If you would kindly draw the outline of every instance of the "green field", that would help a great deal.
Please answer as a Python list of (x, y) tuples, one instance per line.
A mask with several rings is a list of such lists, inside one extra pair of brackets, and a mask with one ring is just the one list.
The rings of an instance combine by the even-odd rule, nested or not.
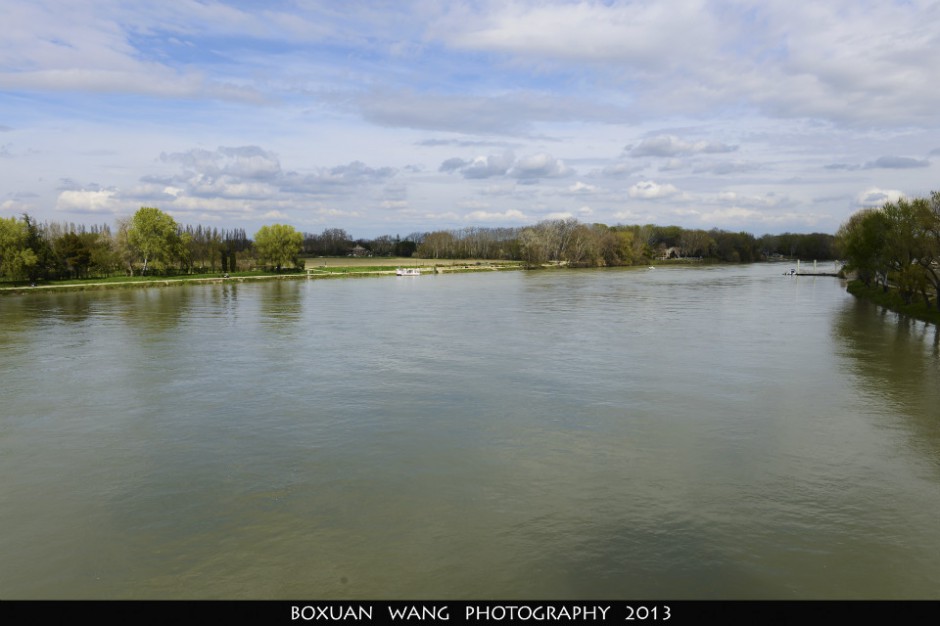
[(374, 271), (391, 270), (400, 267), (413, 267), (470, 268), (484, 266), (506, 268), (519, 266), (521, 262), (513, 261), (469, 259), (461, 259), (457, 260), (389, 257), (316, 257), (305, 259), (306, 269), (332, 269), (343, 268), (351, 270), (369, 268)]
[(331, 278), (391, 274), (399, 267), (417, 267), (442, 272), (492, 271), (496, 270), (519, 269), (523, 266), (515, 261), (460, 260), (388, 258), (317, 257), (305, 259), (305, 270), (291, 269), (281, 273), (259, 270), (231, 273), (223, 277), (221, 272), (166, 276), (151, 275), (143, 276), (114, 276), (103, 278), (76, 279), (57, 281), (43, 281), (34, 287), (25, 281), (0, 283), (0, 293), (17, 293), (103, 289), (129, 287), (168, 286), (189, 283), (241, 282), (251, 280), (305, 278)]

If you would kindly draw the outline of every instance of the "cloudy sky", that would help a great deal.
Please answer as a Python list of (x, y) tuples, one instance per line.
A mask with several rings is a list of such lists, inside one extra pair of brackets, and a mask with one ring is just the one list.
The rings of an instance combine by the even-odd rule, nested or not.
[(109, 224), (143, 206), (158, 206), (183, 223), (245, 228), (251, 235), (262, 223), (287, 223), (309, 233), (338, 226), (358, 238), (470, 226), (513, 226), (566, 217), (609, 224), (650, 223), (764, 232), (833, 232), (853, 211), (901, 196), (921, 196), (940, 188), (940, 2), (923, 0), (665, 0), (633, 1), (471, 0), (222, 1), (0, 0), (0, 217), (31, 214), (42, 220)]

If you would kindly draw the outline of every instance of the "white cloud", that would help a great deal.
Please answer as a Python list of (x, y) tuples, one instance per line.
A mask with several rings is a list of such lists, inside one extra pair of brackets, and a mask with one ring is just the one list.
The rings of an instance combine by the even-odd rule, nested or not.
[(31, 211), (33, 207), (28, 203), (13, 199), (9, 199), (0, 203), (0, 212), (12, 214), (22, 214), (20, 213)]
[(596, 192), (598, 188), (596, 186), (588, 184), (579, 181), (569, 187), (568, 190), (573, 193), (587, 194), (591, 193)]
[(60, 193), (56, 202), (56, 210), (80, 213), (116, 213), (121, 209), (121, 204), (117, 198), (115, 190), (65, 190)]
[[(538, 0), (377, 3), (345, 3), (340, 11), (321, 3), (126, 2), (66, 3), (44, 0), (8, 0), (3, 3), (4, 37), (0, 39), (0, 91), (7, 95), (0, 127), (0, 182), (8, 214), (23, 205), (39, 219), (75, 219), (153, 204), (188, 219), (212, 219), (232, 226), (259, 225), (267, 214), (367, 231), (401, 219), (401, 231), (460, 226), (463, 219), (561, 214), (588, 216), (597, 221), (696, 222), (701, 215), (679, 211), (718, 209), (722, 225), (807, 225), (785, 212), (810, 215), (832, 231), (858, 206), (876, 206), (900, 193), (923, 194), (935, 186), (940, 135), (940, 65), (934, 61), (940, 29), (940, 3), (923, 0), (859, 4), (848, 0), (814, 3), (683, 0), (656, 2)], [(592, 214), (576, 208), (590, 199)], [(626, 199), (634, 214), (616, 204)]]
[[(699, 0), (680, 0), (678, 7), (675, 3), (638, 3), (622, 4), (539, 2), (494, 3), (477, 13), (457, 9), (438, 22), (434, 34), (460, 47), (512, 53), (527, 57), (548, 58), (571, 62), (609, 62), (646, 63), (658, 68), (668, 63), (669, 55), (693, 58), (714, 47), (719, 25)], [(675, 41), (682, 41), (683, 46), (676, 46)]]
[(459, 172), (467, 179), (481, 179), (508, 176), (523, 181), (536, 181), (542, 178), (558, 178), (568, 176), (574, 173), (572, 169), (565, 165), (563, 161), (547, 153), (538, 153), (516, 159), (512, 151), (507, 151), (501, 154), (485, 156), (477, 156), (473, 160), (467, 161), (460, 158), (451, 158), (444, 161), (439, 168), (439, 172)]
[(464, 177), (471, 179), (478, 179), (504, 176), (512, 166), (514, 159), (512, 152), (507, 151), (500, 155), (480, 156), (475, 158), (461, 169)]
[(895, 202), (906, 196), (901, 190), (883, 189), (875, 187), (871, 187), (859, 193), (856, 198), (856, 202), (859, 207), (879, 207), (890, 202)]
[(725, 153), (736, 151), (739, 147), (720, 143), (704, 141), (691, 142), (683, 140), (674, 135), (659, 135), (644, 140), (637, 146), (630, 149), (630, 155), (636, 157), (646, 156), (663, 157), (673, 157), (683, 155)]
[(571, 175), (575, 172), (564, 164), (563, 160), (557, 159), (548, 153), (540, 153), (533, 155), (521, 158), (516, 162), (508, 173), (511, 176), (520, 179), (559, 178)]
[(652, 181), (643, 181), (635, 184), (628, 191), (629, 196), (633, 198), (648, 199), (653, 199), (664, 198), (674, 196), (680, 193), (676, 187), (670, 184), (661, 185)]
[(525, 222), (530, 219), (522, 212), (518, 210), (511, 209), (503, 212), (497, 212), (477, 211), (469, 213), (462, 217), (473, 222)]

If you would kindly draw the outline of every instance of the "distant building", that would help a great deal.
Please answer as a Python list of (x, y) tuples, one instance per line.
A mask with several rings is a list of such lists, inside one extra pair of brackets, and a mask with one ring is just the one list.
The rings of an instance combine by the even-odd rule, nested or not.
[(670, 247), (664, 251), (660, 258), (662, 260), (675, 259), (682, 258), (681, 248), (677, 247)]
[(349, 256), (358, 257), (368, 257), (372, 256), (372, 252), (362, 246), (357, 244), (355, 247), (350, 250)]

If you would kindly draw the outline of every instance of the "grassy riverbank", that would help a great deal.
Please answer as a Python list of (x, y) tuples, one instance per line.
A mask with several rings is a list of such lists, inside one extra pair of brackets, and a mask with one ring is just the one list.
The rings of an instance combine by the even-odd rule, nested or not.
[(307, 258), (305, 269), (294, 269), (276, 273), (260, 270), (232, 273), (225, 275), (218, 273), (206, 273), (175, 276), (115, 276), (104, 278), (78, 279), (42, 282), (34, 286), (22, 281), (17, 283), (0, 283), (0, 294), (21, 294), (25, 293), (100, 290), (123, 288), (161, 287), (188, 284), (204, 284), (266, 280), (313, 279), (394, 275), (396, 267), (417, 267), (429, 273), (442, 273), (492, 271), (522, 269), (521, 263), (508, 261), (413, 259), (393, 258), (339, 258)]
[(857, 297), (871, 302), (895, 312), (926, 322), (940, 325), (940, 311), (934, 308), (928, 309), (922, 298), (918, 296), (909, 304), (905, 303), (903, 299), (896, 289), (890, 289), (886, 292), (879, 286), (866, 287), (861, 281), (855, 280), (848, 283), (847, 291)]

